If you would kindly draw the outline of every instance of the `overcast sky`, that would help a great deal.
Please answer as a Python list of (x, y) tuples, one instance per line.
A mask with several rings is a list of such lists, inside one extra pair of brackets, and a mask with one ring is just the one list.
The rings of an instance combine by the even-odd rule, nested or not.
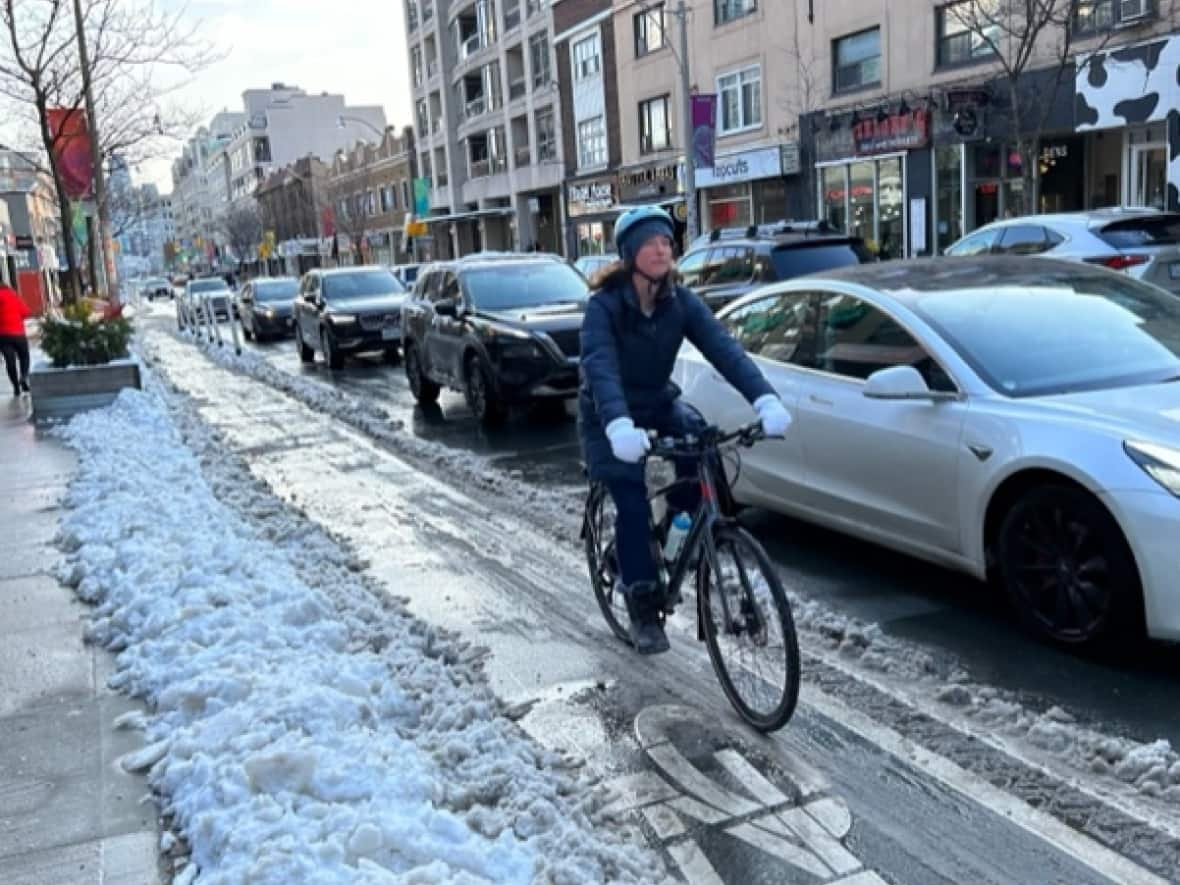
[[(242, 110), (241, 93), (248, 88), (266, 88), (276, 81), (299, 86), (311, 93), (342, 93), (350, 104), (383, 105), (388, 123), (399, 126), (411, 124), (411, 103), (402, 0), (189, 0), (156, 0), (162, 8), (173, 10), (186, 6), (188, 20), (199, 24), (202, 35), (226, 55), (224, 59), (200, 74), (177, 95), (184, 105), (202, 111), (206, 119), (222, 109)], [(132, 171), (137, 183), (151, 181), (169, 193), (171, 156)], [(0, 141), (16, 145), (22, 143), (11, 121), (0, 120)], [(172, 156), (179, 154), (179, 145), (167, 147)]]

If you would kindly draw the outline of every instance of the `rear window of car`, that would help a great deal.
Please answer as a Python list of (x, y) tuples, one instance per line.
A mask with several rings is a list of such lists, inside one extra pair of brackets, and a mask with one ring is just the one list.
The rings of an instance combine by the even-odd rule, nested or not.
[(1139, 248), (1180, 244), (1180, 215), (1169, 214), (1161, 216), (1119, 220), (1106, 225), (1097, 232), (1099, 237), (1108, 244), (1116, 249)]
[(258, 300), (263, 301), (294, 300), (298, 291), (298, 280), (276, 281), (255, 284), (255, 292)]
[(195, 293), (200, 293), (222, 291), (228, 290), (228, 287), (224, 280), (218, 279), (207, 279), (205, 280), (198, 280), (190, 282), (191, 291)]
[(324, 297), (330, 300), (337, 300), (405, 292), (405, 286), (388, 270), (359, 270), (324, 276), (322, 286)]
[(782, 280), (852, 265), (871, 262), (874, 256), (857, 240), (848, 241), (824, 242), (820, 241), (777, 247), (770, 254), (777, 279)]

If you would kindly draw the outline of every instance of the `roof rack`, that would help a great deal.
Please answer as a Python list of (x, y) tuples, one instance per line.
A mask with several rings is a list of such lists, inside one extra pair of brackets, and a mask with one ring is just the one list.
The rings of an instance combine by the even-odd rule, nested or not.
[(723, 239), (770, 237), (801, 232), (803, 235), (841, 233), (825, 219), (805, 220), (784, 219), (779, 221), (760, 224), (755, 224), (743, 227), (715, 228), (706, 235), (709, 242), (716, 242)]

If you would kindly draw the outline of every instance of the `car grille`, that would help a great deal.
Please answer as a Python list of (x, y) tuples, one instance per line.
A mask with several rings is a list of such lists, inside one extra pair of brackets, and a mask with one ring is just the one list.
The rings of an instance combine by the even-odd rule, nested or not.
[(550, 336), (564, 355), (568, 357), (578, 357), (580, 354), (580, 328), (576, 328), (568, 330), (549, 332)]
[(400, 325), (400, 313), (388, 313), (380, 314), (362, 315), (359, 319), (361, 328), (366, 331), (378, 331), (387, 326), (396, 326)]

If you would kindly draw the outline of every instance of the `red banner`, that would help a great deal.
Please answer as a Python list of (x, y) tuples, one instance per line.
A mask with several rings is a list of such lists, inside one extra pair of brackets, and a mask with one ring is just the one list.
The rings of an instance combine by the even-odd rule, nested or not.
[(334, 237), (337, 232), (334, 209), (330, 206), (324, 206), (321, 212), (321, 235), (324, 239)]
[(53, 141), (55, 161), (66, 193), (72, 199), (83, 199), (90, 194), (93, 177), (93, 167), (90, 136), (84, 110), (59, 108), (47, 110), (50, 132)]

